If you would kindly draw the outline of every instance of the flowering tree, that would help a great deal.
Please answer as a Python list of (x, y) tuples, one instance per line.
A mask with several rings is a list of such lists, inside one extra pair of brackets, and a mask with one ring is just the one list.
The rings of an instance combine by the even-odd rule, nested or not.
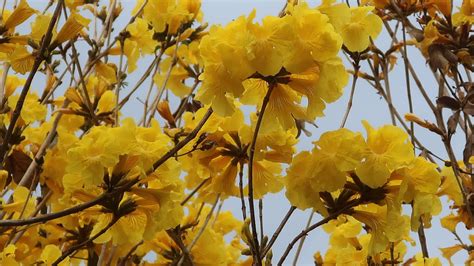
[[(297, 262), (306, 235), (319, 228), (331, 236), (324, 253), (313, 250), (316, 265), (356, 263), (374, 265), (417, 264), (441, 265), (440, 258), (430, 257), (429, 250), (438, 247), (446, 259), (462, 253), (467, 263), (473, 263), (474, 235), (457, 233), (457, 227), (471, 229), (474, 209), (474, 141), (470, 116), (474, 114), (474, 84), (472, 80), (474, 1), (465, 0), (457, 6), (447, 0), (368, 0), (359, 2), (324, 0), (315, 7), (301, 1), (288, 1), (280, 13), (256, 21), (256, 11), (239, 17), (225, 26), (205, 24), (199, 0), (139, 0), (131, 14), (123, 14), (120, 1), (76, 0), (50, 0), (44, 10), (35, 10), (25, 1), (4, 0), (1, 12), (0, 58), (3, 68), (0, 77), (0, 188), (2, 195), (0, 210), (1, 265), (70, 265), (267, 265)], [(376, 128), (364, 120), (365, 134), (345, 128), (357, 86), (371, 86), (387, 104), (392, 124)], [(324, 131), (309, 149), (297, 152), (295, 144), (309, 132), (305, 127), (324, 115), (325, 106), (339, 99), (347, 86), (350, 97), (338, 130)], [(275, 232), (264, 234), (263, 203), (268, 193), (285, 194), (289, 208)], [(401, 111), (392, 102), (390, 86), (395, 63), (403, 68), (409, 110)], [(459, 241), (456, 245), (429, 247), (424, 232), (435, 218)], [(310, 208), (320, 220), (304, 227), (299, 235), (280, 234), (294, 212)], [(417, 49), (426, 60), (438, 88), (427, 88), (407, 55), (408, 48)], [(426, 120), (414, 115), (415, 90), (433, 114)], [(242, 210), (224, 211), (221, 204), (228, 198), (239, 198)], [(414, 132), (429, 131), (439, 140), (435, 143), (426, 143)], [(389, 47), (384, 48), (373, 42), (383, 30), (388, 36)], [(288, 247), (281, 254), (271, 251), (277, 239)], [(457, 137), (464, 143), (464, 151), (454, 149), (451, 141)], [(140, 105), (135, 104), (131, 114), (125, 111), (139, 94)], [(431, 150), (436, 144), (446, 149), (440, 156)], [(415, 246), (411, 232), (415, 232), (420, 244)], [(119, 20), (128, 21), (123, 28), (117, 27)], [(294, 259), (287, 256), (296, 248)]]

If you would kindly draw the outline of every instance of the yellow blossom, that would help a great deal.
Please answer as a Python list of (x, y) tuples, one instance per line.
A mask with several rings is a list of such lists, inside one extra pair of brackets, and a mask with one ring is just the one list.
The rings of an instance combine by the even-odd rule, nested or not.
[(378, 129), (374, 129), (365, 120), (363, 123), (368, 135), (367, 142), (368, 148), (366, 152), (365, 159), (356, 169), (356, 172), (362, 182), (373, 188), (379, 187), (385, 184), (391, 173), (398, 168), (405, 166), (414, 158), (413, 151), (413, 147), (408, 140), (408, 135), (400, 129), (394, 126), (384, 126)]
[(108, 90), (102, 94), (100, 98), (97, 106), (98, 110), (99, 113), (103, 113), (112, 111), (116, 106), (116, 96), (114, 91)]
[[(34, 20), (31, 24), (31, 33), (30, 35), (32, 39), (39, 43), (41, 39), (46, 33), (48, 29), (50, 21), (52, 17), (51, 15), (37, 15)], [(53, 35), (54, 37), (56, 33), (56, 29), (53, 29)]]
[(59, 44), (67, 41), (73, 38), (82, 31), (83, 28), (87, 27), (90, 22), (90, 20), (84, 17), (80, 14), (76, 12), (73, 12), (68, 18), (58, 33), (54, 41), (54, 43), (55, 43)]
[[(32, 214), (35, 208), (35, 203), (36, 197), (32, 196), (27, 188), (22, 186), (18, 186), (14, 191), (13, 196), (13, 202), (8, 204), (1, 205), (0, 208), (4, 211), (10, 214), (14, 214), (13, 217), (16, 218), (20, 217), (20, 214), (22, 214), (22, 217), (27, 217)], [(24, 207), (24, 212), (23, 210)]]
[(374, 39), (378, 36), (382, 29), (382, 20), (375, 14), (371, 13), (375, 7), (367, 6), (353, 7), (349, 8), (345, 3), (334, 4), (335, 0), (325, 0), (319, 8), (321, 12), (328, 15), (331, 23), (342, 36), (344, 45), (348, 48), (349, 51), (358, 52), (364, 51), (370, 45), (370, 38)]
[(22, 74), (24, 74), (27, 72), (31, 71), (32, 68), (36, 57), (28, 51), (26, 47), (22, 45), (17, 45), (9, 57), (11, 66), (12, 66), (13, 70)]
[(131, 36), (125, 40), (123, 50), (128, 59), (128, 73), (130, 73), (136, 69), (136, 64), (140, 55), (149, 54), (153, 53), (158, 43), (153, 39), (153, 30), (149, 29), (147, 21), (138, 17), (133, 23), (127, 26), (127, 30)]
[(458, 26), (462, 24), (473, 24), (474, 22), (474, 14), (473, 16), (474, 10), (474, 1), (472, 0), (463, 0), (462, 4), (460, 8), (459, 12), (454, 13), (452, 17), (452, 23), (456, 26)]
[[(30, 92), (27, 96), (25, 100), (24, 105), (25, 106), (22, 110), (20, 114), (21, 119), (23, 120), (25, 124), (29, 124), (34, 122), (43, 120), (46, 118), (47, 110), (45, 106), (38, 102), (38, 95), (34, 92)], [(10, 108), (14, 109), (17, 103), (19, 95), (14, 95), (9, 97), (8, 104)]]
[(4, 24), (4, 28), (10, 29), (15, 27), (19, 25), (25, 21), (31, 16), (36, 13), (36, 10), (35, 10), (29, 6), (26, 0), (21, 0), (17, 7), (13, 11), (8, 18)]
[[(58, 259), (61, 255), (61, 251), (58, 246), (50, 244), (45, 247), (44, 248), (41, 254), (41, 260), (45, 265), (49, 266)], [(61, 261), (58, 265), (65, 266), (65, 265), (69, 265), (69, 258), (68, 256), (65, 260)]]

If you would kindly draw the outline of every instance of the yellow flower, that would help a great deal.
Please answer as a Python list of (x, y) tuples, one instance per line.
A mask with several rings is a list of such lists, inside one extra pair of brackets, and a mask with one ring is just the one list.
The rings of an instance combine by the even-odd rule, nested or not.
[(332, 192), (343, 187), (346, 181), (346, 172), (353, 170), (358, 165), (362, 158), (362, 152), (364, 151), (365, 145), (364, 141), (361, 135), (352, 132), (346, 129), (341, 129), (339, 130), (325, 133), (321, 135), (320, 140), (315, 142), (315, 147), (313, 150), (313, 159), (312, 157), (313, 166), (310, 170), (311, 175), (310, 183), (315, 191), (325, 191)]
[(224, 28), (216, 26), (211, 27), (209, 34), (201, 39), (200, 49), (204, 64), (205, 71), (198, 78), (204, 82), (199, 89), (196, 98), (206, 104), (211, 104), (215, 112), (222, 116), (230, 116), (234, 111), (235, 107), (233, 101), (233, 97), (240, 97), (244, 90), (242, 82), (255, 72), (247, 57), (247, 49), (242, 45), (251, 36), (247, 29), (248, 25), (252, 19), (252, 15), (248, 18), (240, 17), (230, 23)]
[[(239, 110), (230, 117), (222, 118), (217, 116), (213, 122), (207, 121), (211, 125), (204, 130), (206, 138), (184, 150), (192, 152), (187, 156), (180, 157), (184, 170), (188, 173), (186, 177), (187, 187), (191, 188), (199, 184), (204, 180), (210, 178), (208, 183), (200, 191), (200, 198), (216, 193), (222, 193), (226, 196), (236, 196), (240, 193), (236, 183), (236, 178), (238, 173), (243, 170), (244, 165), (249, 164), (248, 151), (253, 134), (252, 128), (244, 123), (244, 113)], [(268, 193), (276, 193), (283, 188), (280, 162), (290, 163), (294, 150), (293, 146), (296, 142), (294, 132), (276, 131), (260, 135), (253, 162), (254, 172), (254, 196), (259, 199)], [(200, 119), (190, 120), (186, 116), (184, 121), (194, 123)], [(246, 186), (243, 191), (248, 191)], [(191, 150), (193, 146), (195, 151)]]
[(356, 173), (363, 183), (372, 188), (380, 187), (385, 184), (393, 171), (397, 169), (405, 166), (414, 158), (413, 151), (413, 147), (408, 140), (408, 135), (401, 129), (394, 126), (384, 126), (376, 130), (370, 126), (367, 121), (363, 121), (363, 123), (368, 135), (367, 142), (368, 148), (365, 155), (365, 159), (356, 169)]
[[(366, 145), (360, 133), (354, 133), (346, 129), (340, 129), (340, 130), (324, 133), (319, 140), (315, 142), (315, 147), (311, 153), (304, 152), (296, 156), (287, 172), (286, 182), (287, 190), (287, 196), (292, 204), (303, 209), (310, 207), (319, 208), (319, 192), (332, 192), (337, 190), (343, 188), (347, 178), (347, 172), (353, 171), (362, 159), (363, 153)], [(305, 188), (300, 194), (299, 190), (303, 185)], [(306, 200), (302, 197), (308, 197)]]
[(439, 259), (437, 258), (427, 258), (423, 257), (423, 254), (419, 253), (415, 256), (415, 261), (410, 265), (417, 266), (440, 266), (442, 265)]
[(117, 78), (116, 67), (114, 64), (110, 63), (106, 64), (99, 60), (95, 65), (96, 71), (98, 76), (102, 78), (109, 84), (113, 84), (117, 82)]
[[(200, 1), (187, 1), (179, 0), (181, 1), (171, 0), (150, 0), (146, 5), (143, 12), (143, 16), (146, 20), (150, 21), (153, 26), (155, 31), (160, 33), (165, 31), (167, 28), (167, 33), (171, 35), (176, 34), (178, 29), (181, 25), (190, 21), (196, 17), (196, 12), (200, 5)], [(139, 1), (136, 6), (136, 8), (142, 5), (143, 1)], [(195, 3), (186, 4), (190, 2), (194, 2)]]
[[(135, 211), (122, 217), (108, 230), (103, 234), (94, 240), (94, 243), (105, 243), (111, 240), (113, 241), (114, 245), (123, 245), (128, 243), (133, 245), (138, 243), (143, 239), (145, 230), (147, 223), (147, 215), (143, 212)], [(112, 214), (101, 214), (98, 218), (98, 223), (94, 227), (90, 235), (94, 235), (107, 226), (112, 220)]]
[(410, 226), (409, 217), (403, 215), (397, 211), (389, 210), (388, 206), (379, 206), (375, 204), (369, 204), (364, 206), (356, 207), (353, 214), (351, 214), (354, 218), (363, 223), (369, 228), (369, 232), (371, 236), (370, 242), (368, 248), (368, 254), (373, 255), (377, 253), (385, 251), (388, 246), (389, 242), (397, 242), (409, 237), (409, 232)]
[(9, 56), (10, 63), (13, 69), (14, 70), (19, 73), (24, 74), (27, 72), (31, 71), (32, 68), (34, 64), (35, 58), (35, 56), (29, 52), (28, 51), (26, 47), (22, 45), (16, 45), (15, 49), (13, 51)]
[(382, 29), (382, 20), (375, 14), (371, 13), (374, 9), (374, 7), (368, 6), (361, 6), (349, 8), (345, 3), (334, 4), (335, 0), (325, 0), (319, 8), (321, 12), (328, 15), (331, 23), (342, 36), (344, 45), (351, 51), (356, 52), (362, 52), (370, 45), (369, 38), (375, 39), (378, 36)]
[(116, 96), (114, 91), (108, 90), (101, 95), (99, 100), (98, 103), (97, 108), (99, 113), (111, 112), (116, 106)]
[(54, 42), (54, 43), (59, 44), (67, 41), (73, 38), (82, 31), (83, 28), (87, 27), (90, 22), (90, 19), (88, 19), (76, 12), (73, 12), (68, 18), (58, 33)]
[(442, 226), (443, 227), (452, 232), (455, 232), (456, 230), (457, 225), (461, 222), (462, 222), (460, 217), (457, 215), (451, 213), (447, 216), (443, 217), (440, 221)]
[(332, 220), (322, 228), (330, 235), (329, 244), (330, 245), (324, 257), (323, 264), (349, 264), (357, 262), (362, 264), (367, 259), (367, 248), (363, 247), (359, 241), (358, 236), (362, 229), (362, 225), (360, 222), (349, 216), (339, 216), (336, 220)]
[(35, 205), (36, 197), (30, 194), (29, 190), (25, 187), (19, 186), (14, 189), (13, 195), (13, 202), (8, 204), (1, 205), (0, 208), (7, 213), (14, 214), (12, 219), (18, 218), (23, 211), (24, 206), (26, 206), (22, 217), (27, 217), (33, 213), (35, 209)]
[(442, 256), (447, 259), (450, 264), (450, 265), (454, 265), (451, 260), (451, 257), (455, 255), (458, 252), (464, 249), (462, 245), (455, 245), (453, 246), (444, 248), (440, 248), (441, 254), (442, 252)]
[(153, 30), (148, 28), (148, 24), (146, 20), (139, 18), (137, 18), (133, 23), (127, 26), (127, 30), (131, 36), (125, 40), (123, 50), (128, 59), (128, 73), (130, 73), (136, 69), (136, 64), (140, 55), (148, 54), (152, 54), (155, 50), (158, 43), (153, 39)]
[(316, 211), (321, 212), (324, 216), (327, 212), (319, 196), (320, 195), (315, 195), (315, 192), (312, 186), (308, 186), (307, 184), (310, 173), (312, 158), (311, 153), (305, 151), (300, 153), (294, 157), (291, 165), (287, 172), (287, 177), (285, 178), (286, 196), (292, 205), (304, 210), (308, 208), (312, 208)]
[[(263, 198), (264, 195), (268, 193), (276, 193), (280, 191), (283, 187), (283, 179), (280, 174), (281, 174), (281, 168), (280, 164), (264, 160), (255, 162), (254, 163), (254, 174), (253, 178), (254, 190), (254, 198), (258, 199)], [(248, 195), (248, 192), (244, 193)], [(248, 191), (248, 187), (247, 189), (245, 191)]]
[(437, 165), (432, 163), (421, 157), (416, 157), (407, 167), (397, 170), (396, 174), (401, 175), (403, 179), (402, 180), (402, 186), (401, 190), (404, 191), (405, 202), (411, 202), (415, 194), (420, 193), (428, 193), (433, 195), (437, 192), (439, 187), (441, 183), (441, 179), (440, 175), (436, 169)]
[(19, 25), (25, 21), (31, 16), (36, 13), (36, 12), (37, 11), (30, 7), (26, 1), (27, 0), (21, 0), (19, 4), (7, 19), (4, 25), (5, 29), (11, 29)]
[[(203, 38), (200, 46), (201, 54), (204, 64), (204, 71), (199, 78), (204, 82), (197, 92), (197, 99), (206, 104), (211, 104), (216, 113), (223, 116), (229, 116), (235, 111), (234, 98), (241, 98), (242, 103), (257, 105), (259, 109), (270, 85), (272, 90), (261, 132), (273, 131), (275, 126), (280, 125), (286, 130), (295, 126), (294, 119), (302, 119), (311, 121), (322, 115), (326, 104), (334, 101), (342, 95), (342, 90), (349, 79), (341, 60), (337, 55), (343, 42), (331, 24), (327, 16), (303, 4), (289, 8), (289, 14), (282, 18), (274, 17), (266, 17), (261, 24), (254, 23), (255, 11), (246, 18), (240, 17), (224, 27), (212, 27), (208, 35)], [(309, 100), (307, 106), (302, 106), (302, 102), (305, 97)]]
[[(45, 35), (48, 29), (50, 21), (52, 17), (51, 15), (37, 15), (35, 18), (34, 22), (31, 23), (31, 31), (30, 35), (33, 40), (39, 43), (44, 35)], [(53, 36), (57, 35), (56, 34), (56, 29), (53, 29)]]
[(413, 202), (412, 223), (411, 221), (412, 230), (417, 230), (419, 226), (419, 220), (420, 216), (424, 216), (425, 226), (429, 227), (431, 216), (439, 213), (441, 206), (438, 196), (436, 194), (441, 183), (441, 177), (436, 169), (437, 165), (429, 162), (425, 159), (421, 157), (417, 157), (406, 167), (403, 168), (396, 171), (393, 175), (400, 175), (402, 179), (399, 196), (405, 202)]
[(87, 3), (89, 3), (85, 0), (66, 0), (65, 3), (68, 8), (72, 10), (78, 9), (76, 8), (78, 7)]
[(473, 24), (474, 22), (474, 1), (472, 0), (463, 0), (460, 10), (460, 12), (454, 13), (452, 17), (452, 21), (453, 25), (458, 26), (462, 24)]
[[(453, 201), (455, 205), (460, 206), (463, 204), (463, 200), (462, 193), (459, 186), (452, 168), (450, 167), (443, 167), (442, 172), (441, 170), (441, 175), (443, 178), (438, 192), (437, 195), (441, 196), (446, 195), (449, 199)], [(463, 177), (460, 179), (464, 179), (464, 175)], [(463, 184), (462, 180), (460, 184)]]
[(161, 72), (158, 72), (153, 78), (155, 84), (160, 91), (163, 86), (165, 81), (167, 78), (166, 88), (169, 88), (173, 94), (179, 97), (184, 97), (188, 95), (190, 91), (190, 87), (186, 86), (185, 81), (189, 76), (189, 74), (186, 69), (178, 65), (176, 65), (173, 67), (169, 76), (167, 74), (170, 67), (173, 61), (172, 57), (169, 57), (161, 61), (160, 66)]
[[(36, 121), (41, 121), (46, 118), (47, 110), (46, 106), (41, 104), (38, 100), (38, 95), (34, 92), (30, 92), (27, 96), (24, 103), (24, 107), (19, 115), (25, 124), (30, 124)], [(9, 97), (8, 102), (8, 106), (13, 110), (18, 102), (19, 95), (14, 95)]]
[(84, 186), (95, 186), (102, 183), (106, 169), (115, 165), (119, 162), (119, 155), (125, 151), (129, 150), (130, 145), (134, 137), (133, 133), (134, 129), (128, 126), (124, 126), (115, 128), (107, 128), (102, 126), (100, 127), (93, 127), (89, 133), (82, 138), (76, 145), (68, 150), (67, 155), (68, 163), (67, 168), (67, 173), (64, 177), (65, 189), (67, 184), (71, 184), (80, 185), (77, 187), (71, 186), (70, 189), (75, 190)]
[(284, 65), (285, 69), (291, 73), (297, 73), (305, 71), (313, 66), (313, 60), (317, 62), (323, 62), (336, 57), (342, 45), (342, 39), (329, 22), (329, 18), (318, 10), (309, 8), (306, 3), (302, 3), (289, 10), (290, 16), (285, 16), (284, 19), (290, 26), (295, 36), (287, 51)]
[(0, 261), (3, 265), (7, 265), (18, 266), (21, 264), (16, 261), (15, 256), (16, 246), (13, 244), (8, 244), (2, 251), (0, 257)]
[[(58, 246), (51, 244), (46, 246), (45, 246), (41, 254), (40, 258), (43, 263), (48, 266), (52, 265), (52, 263), (56, 261), (62, 254), (61, 251)], [(69, 257), (68, 257), (62, 261), (58, 264), (62, 266), (69, 265)]]
[[(251, 33), (245, 45), (248, 50), (247, 55), (249, 62), (256, 71), (264, 76), (270, 76), (275, 75), (279, 72), (283, 65), (285, 53), (290, 43), (288, 40), (290, 39), (291, 29), (288, 23), (284, 23), (282, 18), (267, 16), (263, 20), (261, 25), (257, 24), (249, 24), (248, 29)], [(250, 16), (250, 20), (254, 18), (255, 14), (255, 9)]]
[(213, 225), (213, 229), (217, 232), (221, 234), (225, 235), (233, 231), (239, 231), (242, 226), (242, 221), (241, 221), (235, 217), (234, 216), (231, 211), (223, 211), (219, 213), (220, 214), (216, 217), (216, 221)]
[(15, 75), (8, 75), (7, 78), (5, 86), (5, 97), (8, 97), (13, 94), (13, 93), (18, 87), (23, 86), (26, 80), (24, 79), (22, 79)]

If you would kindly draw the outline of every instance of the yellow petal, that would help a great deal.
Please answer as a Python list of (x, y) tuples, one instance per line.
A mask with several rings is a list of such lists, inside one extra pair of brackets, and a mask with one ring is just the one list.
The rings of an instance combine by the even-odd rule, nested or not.
[(440, 250), (442, 254), (442, 256), (448, 260), (450, 264), (450, 265), (454, 265), (453, 264), (451, 260), (451, 257), (455, 255), (455, 254), (461, 250), (463, 250), (463, 246), (461, 245), (457, 245), (453, 246), (445, 248), (440, 248)]
[(111, 63), (107, 64), (105, 64), (100, 61), (97, 61), (99, 62), (95, 65), (96, 69), (97, 75), (103, 78), (109, 84), (113, 84), (117, 82), (116, 73), (116, 68), (114, 67), (115, 65)]
[(98, 103), (98, 109), (99, 113), (109, 112), (113, 110), (116, 104), (116, 96), (114, 92), (110, 90), (109, 90), (102, 94)]
[(25, 46), (19, 45), (18, 45), (10, 56), (10, 62), (12, 67), (15, 71), (19, 73), (24, 74), (32, 69), (35, 60), (35, 56), (29, 53)]
[(9, 29), (13, 28), (22, 23), (25, 21), (37, 11), (33, 9), (32, 9), (25, 0), (21, 0), (18, 6), (17, 7), (11, 14), (8, 18), (4, 25), (5, 28)]
[[(40, 256), (40, 257), (44, 264), (48, 266), (52, 265), (52, 263), (56, 261), (62, 254), (61, 251), (58, 246), (51, 244), (50, 244), (45, 247), (44, 248)], [(69, 257), (58, 264), (61, 265), (69, 265)]]
[(457, 215), (451, 214), (450, 215), (443, 217), (440, 221), (442, 226), (452, 232), (456, 232), (455, 231), (458, 223), (459, 224), (461, 222), (461, 218)]
[(56, 37), (56, 38), (54, 42), (58, 43), (62, 43), (69, 40), (73, 38), (85, 27), (87, 27), (90, 22), (90, 20), (84, 17), (78, 13), (72, 13), (68, 18)]

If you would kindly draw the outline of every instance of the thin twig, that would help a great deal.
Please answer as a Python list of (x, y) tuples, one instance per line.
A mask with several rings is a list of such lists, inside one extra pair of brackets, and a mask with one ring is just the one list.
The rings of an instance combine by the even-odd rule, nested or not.
[(243, 219), (244, 220), (246, 220), (247, 217), (246, 212), (246, 206), (244, 197), (243, 182), (243, 166), (241, 163), (239, 173), (239, 191), (241, 203), (241, 208)]
[(263, 258), (271, 248), (280, 234), (289, 219), (293, 213), (296, 209), (296, 207), (295, 206), (291, 206), (290, 208), (283, 219), (278, 227), (272, 236), (270, 240), (263, 251), (261, 257)]
[(105, 193), (92, 200), (88, 202), (54, 213), (45, 214), (45, 215), (28, 219), (18, 220), (0, 220), (0, 227), (11, 226), (20, 226), (38, 223), (42, 223), (48, 221), (56, 219), (72, 214), (76, 213), (89, 208), (96, 205), (104, 200), (109, 194)]
[(0, 81), (0, 110), (3, 110), (4, 106), (5, 91), (6, 87), (6, 82), (8, 77), (8, 73), (10, 68), (10, 64), (8, 62), (4, 62), (3, 65), (3, 70), (2, 75)]
[(180, 204), (182, 206), (184, 206), (199, 190), (212, 178), (206, 178), (188, 195), (186, 197)]
[(262, 123), (266, 108), (269, 102), (271, 94), (275, 84), (269, 84), (267, 92), (263, 100), (260, 112), (259, 113), (254, 132), (251, 144), (249, 149), (248, 178), (248, 198), (250, 210), (250, 214), (251, 224), (253, 239), (255, 250), (255, 254), (253, 254), (254, 260), (257, 266), (261, 266), (261, 258), (260, 253), (259, 242), (257, 233), (255, 212), (253, 186), (253, 164), (255, 153), (255, 149), (259, 131)]
[(418, 235), (420, 242), (421, 247), (423, 256), (425, 258), (429, 258), (429, 255), (427, 245), (426, 237), (424, 229), (423, 221), (421, 217), (419, 219), (420, 225), (418, 229)]
[(353, 76), (351, 89), (350, 93), (350, 97), (348, 101), (345, 113), (340, 126), (342, 128), (344, 127), (347, 120), (352, 107), (354, 94), (355, 94), (356, 84), (358, 79), (359, 67), (358, 65), (357, 67), (355, 67)]
[[(263, 198), (259, 199), (259, 216), (260, 234), (260, 243), (263, 243), (264, 233), (263, 213)], [(265, 256), (261, 256), (262, 258)]]
[(92, 242), (100, 236), (109, 230), (120, 218), (120, 216), (114, 216), (110, 223), (109, 224), (92, 237), (82, 242), (71, 247), (62, 254), (56, 261), (52, 263), (53, 266), (57, 265), (70, 255), (76, 251)]
[(119, 109), (123, 107), (125, 104), (131, 97), (140, 87), (143, 83), (150, 75), (150, 74), (154, 67), (158, 65), (161, 59), (162, 53), (159, 54), (159, 55), (155, 57), (155, 58), (144, 73), (136, 84), (132, 89), (120, 102), (117, 108)]
[[(172, 71), (175, 66), (177, 62), (177, 54), (179, 45), (176, 41), (175, 48), (173, 54), (172, 61), (169, 68), (162, 85), (158, 92), (158, 94), (151, 106), (151, 113), (148, 118), (146, 125), (150, 126), (151, 120), (152, 120), (157, 109), (157, 107), (165, 90), (166, 90), (166, 86), (171, 75)], [(177, 36), (176, 35), (176, 40), (178, 40), (180, 36), (179, 32)]]
[(207, 121), (213, 112), (212, 108), (209, 108), (202, 119), (194, 129), (194, 130), (189, 133), (185, 138), (185, 139), (180, 142), (154, 163), (152, 169), (147, 172), (147, 174), (149, 174), (155, 170), (175, 154), (188, 143), (195, 138), (200, 130), (204, 125)]
[[(211, 208), (211, 209), (206, 217), (206, 218), (203, 225), (202, 225), (200, 229), (194, 238), (191, 242), (186, 248), (189, 251), (191, 251), (194, 246), (197, 242), (204, 232), (209, 222), (218, 203), (220, 198), (220, 194), (219, 193), (216, 197), (216, 199)], [(184, 256), (182, 256), (177, 265), (179, 266), (183, 265), (184, 260)]]
[(0, 167), (3, 168), (3, 164), (5, 156), (8, 152), (10, 139), (13, 133), (13, 131), (20, 116), (21, 111), (26, 98), (34, 78), (41, 64), (46, 58), (46, 54), (48, 50), (49, 45), (52, 39), (54, 27), (59, 18), (64, 0), (58, 0), (56, 8), (52, 17), (45, 35), (44, 36), (39, 50), (36, 57), (32, 68), (25, 83), (21, 92), (14, 110), (6, 133), (2, 144), (0, 148), (0, 157), (1, 163)]
[(120, 266), (125, 266), (127, 261), (128, 261), (128, 260), (137, 249), (138, 247), (144, 243), (144, 240), (141, 240), (140, 242), (133, 246), (121, 261), (120, 264)]
[[(305, 241), (307, 236), (308, 235), (304, 235), (299, 242), (292, 265), (295, 266), (296, 266), (300, 255)], [(307, 223), (304, 230), (307, 230), (310, 226), (315, 212), (312, 210), (309, 217), (308, 218)]]
[(304, 230), (293, 239), (289, 244), (282, 256), (277, 265), (282, 265), (285, 260), (293, 247), (301, 238), (305, 236), (310, 232), (322, 225), (323, 225), (332, 220), (337, 218), (340, 215), (344, 213), (354, 207), (360, 204), (360, 202), (359, 201), (355, 201), (351, 204), (349, 204), (339, 210), (335, 212)]

